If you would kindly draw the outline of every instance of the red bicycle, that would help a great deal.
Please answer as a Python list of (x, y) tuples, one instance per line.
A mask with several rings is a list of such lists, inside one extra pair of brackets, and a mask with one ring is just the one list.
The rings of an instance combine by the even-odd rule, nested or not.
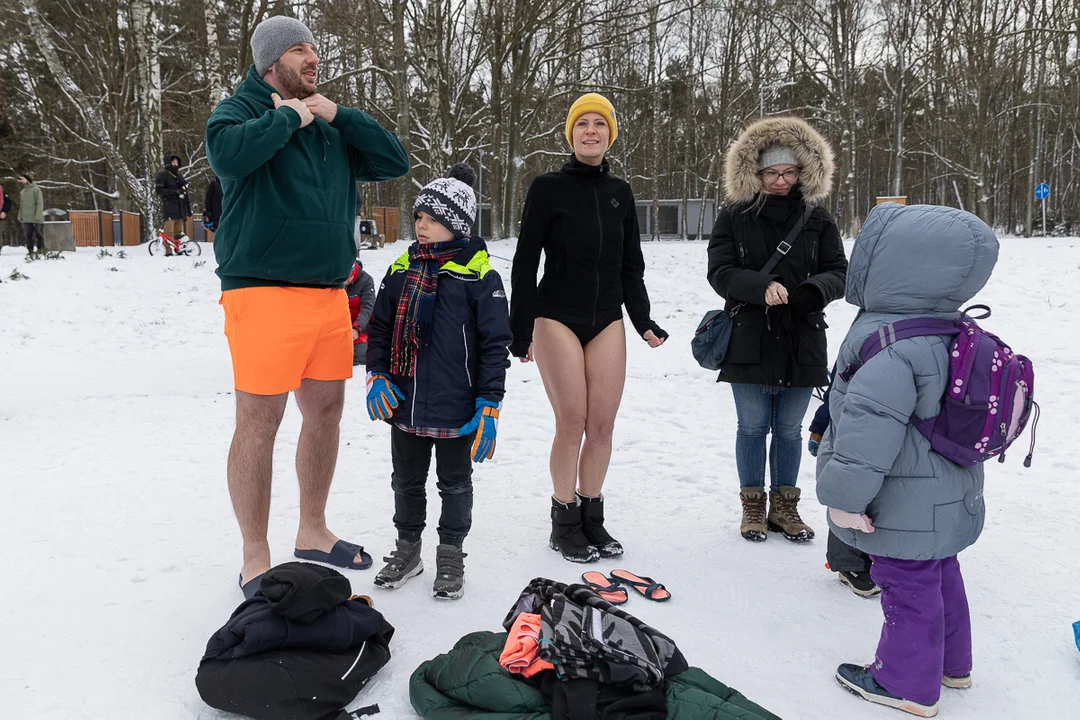
[(175, 239), (159, 230), (158, 237), (149, 243), (149, 252), (153, 257), (169, 253), (193, 257), (201, 255), (201, 245), (184, 235)]

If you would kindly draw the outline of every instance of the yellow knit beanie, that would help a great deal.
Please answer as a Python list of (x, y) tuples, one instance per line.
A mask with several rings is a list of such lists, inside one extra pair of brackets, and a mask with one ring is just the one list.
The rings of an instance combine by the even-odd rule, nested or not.
[(616, 115), (614, 107), (604, 96), (594, 93), (590, 93), (582, 96), (574, 102), (569, 111), (566, 122), (565, 133), (567, 141), (573, 148), (573, 127), (577, 120), (585, 113), (595, 112), (605, 117), (610, 128), (609, 146), (615, 143), (618, 133), (618, 129)]

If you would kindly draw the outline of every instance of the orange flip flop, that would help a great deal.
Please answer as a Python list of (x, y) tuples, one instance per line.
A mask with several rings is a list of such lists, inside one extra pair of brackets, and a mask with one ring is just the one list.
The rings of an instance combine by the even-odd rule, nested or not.
[(604, 600), (614, 605), (620, 605), (628, 602), (628, 595), (627, 591), (602, 573), (595, 571), (591, 571), (582, 574), (582, 578), (585, 583)]
[(617, 569), (612, 571), (610, 579), (620, 584), (628, 584), (648, 599), (658, 602), (662, 602), (671, 599), (671, 595), (662, 584), (656, 583), (652, 578), (639, 576), (625, 570)]

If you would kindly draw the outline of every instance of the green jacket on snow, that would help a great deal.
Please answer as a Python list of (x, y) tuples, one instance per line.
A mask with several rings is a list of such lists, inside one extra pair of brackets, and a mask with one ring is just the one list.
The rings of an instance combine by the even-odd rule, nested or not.
[(45, 223), (43, 214), (44, 210), (43, 195), (41, 189), (36, 182), (31, 182), (23, 187), (20, 193), (19, 221), (22, 223), (41, 224)]
[(381, 181), (403, 177), (409, 170), (408, 156), (398, 138), (366, 113), (339, 105), (333, 123), (317, 117), (303, 129), (299, 115), (289, 107), (275, 109), (271, 96), (275, 89), (258, 76), (253, 65), (233, 96), (219, 102), (208, 121), (206, 132), (207, 156), (211, 167), (221, 181), (223, 193), (222, 213), (215, 237), (214, 248), (223, 290), (254, 286), (343, 287), (355, 260), (354, 220), (356, 213), (356, 181)]
[[(451, 651), (421, 664), (409, 679), (410, 703), (423, 720), (461, 720), (468, 717), (483, 720), (551, 720), (549, 708), (541, 692), (511, 675), (500, 666), (499, 659), (508, 634), (480, 631), (462, 637)], [(753, 702), (737, 691), (719, 682), (698, 668), (692, 667), (665, 682), (669, 720), (782, 720)]]

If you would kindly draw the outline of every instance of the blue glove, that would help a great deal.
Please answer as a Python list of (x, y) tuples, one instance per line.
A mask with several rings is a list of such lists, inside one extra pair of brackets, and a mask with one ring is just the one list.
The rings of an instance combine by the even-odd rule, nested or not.
[(475, 462), (482, 463), (485, 459), (489, 459), (493, 456), (496, 444), (497, 425), (500, 409), (500, 404), (478, 397), (475, 402), (476, 413), (471, 421), (459, 430), (463, 437), (475, 433), (472, 449), (472, 457)]
[(405, 398), (400, 390), (391, 381), (389, 376), (379, 373), (369, 373), (367, 380), (367, 403), (368, 413), (371, 420), (389, 420), (393, 414), (393, 410), (399, 406), (399, 399), (404, 402)]
[(808, 450), (812, 457), (817, 457), (818, 455), (820, 440), (821, 436), (815, 434), (811, 434), (808, 443)]

